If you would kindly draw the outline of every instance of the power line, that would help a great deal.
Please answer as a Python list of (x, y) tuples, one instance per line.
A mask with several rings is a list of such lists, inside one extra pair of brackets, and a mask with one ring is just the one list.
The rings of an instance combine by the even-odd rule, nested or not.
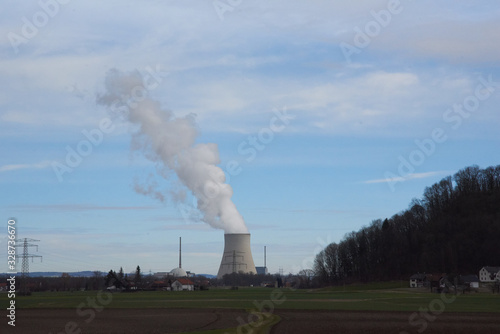
[[(31, 242), (37, 242), (41, 240), (39, 240), (28, 238), (22, 239), (16, 239), (16, 247), (23, 247), (23, 251), (22, 255), (18, 256), (18, 257), (22, 258), (21, 282), (21, 294), (25, 295), (29, 293), (28, 283), (29, 269), (29, 257), (33, 261), (35, 257), (36, 258), (40, 258), (42, 262), (42, 256), (38, 255), (29, 254), (29, 247), (36, 247), (36, 251), (38, 252), (38, 245), (34, 244), (31, 244)], [(22, 242), (22, 244), (17, 244), (18, 242)]]

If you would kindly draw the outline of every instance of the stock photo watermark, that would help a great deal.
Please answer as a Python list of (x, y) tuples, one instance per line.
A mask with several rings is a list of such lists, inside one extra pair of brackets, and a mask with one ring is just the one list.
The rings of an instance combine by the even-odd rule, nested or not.
[[(278, 284), (278, 288), (274, 288), (270, 293), (269, 298), (261, 301), (255, 300), (253, 302), (253, 307), (248, 313), (246, 321), (241, 316), (236, 319), (240, 325), (237, 327), (236, 332), (239, 334), (250, 334), (259, 329), (266, 327), (270, 328), (279, 322), (280, 318), (275, 315), (276, 306), (280, 306), (287, 301), (286, 291), (292, 292), (298, 290), (293, 287), (287, 287), (286, 290), (281, 289)], [(317, 253), (329, 245), (332, 241), (329, 234), (325, 240), (321, 237), (317, 237), (315, 246), (310, 256), (304, 257), (300, 263), (294, 264), (291, 269), (299, 275), (307, 271), (310, 271), (314, 264), (314, 259)]]
[[(273, 115), (270, 120), (268, 127), (263, 127), (255, 134), (249, 136), (238, 145), (238, 153), (242, 156), (247, 156), (245, 160), (249, 163), (255, 160), (259, 152), (263, 151), (275, 138), (275, 134), (280, 133), (285, 130), (285, 129), (295, 117), (295, 115), (289, 114), (286, 106), (281, 109), (282, 110), (273, 109)], [(238, 161), (232, 160), (233, 164), (238, 164)]]
[(7, 296), (9, 301), (7, 309), (8, 313), (7, 315), (8, 321), (8, 325), (15, 327), (16, 315), (16, 277), (17, 273), (16, 266), (16, 221), (13, 217), (7, 221), (8, 244), (7, 249), (7, 264), (8, 270), (7, 274), (9, 278), (7, 278)]
[[(431, 301), (427, 307), (420, 307), (418, 311), (413, 313), (409, 316), (408, 322), (410, 326), (418, 328), (415, 330), (419, 333), (422, 333), (428, 328), (429, 324), (436, 320), (438, 315), (442, 314), (446, 310), (446, 305), (454, 302), (458, 298), (453, 294), (449, 299), (445, 292), (441, 292), (440, 298), (436, 298)], [(399, 334), (410, 334), (409, 332), (401, 330)]]
[[(81, 327), (83, 323), (88, 324), (92, 322), (96, 318), (96, 314), (102, 312), (105, 306), (109, 305), (113, 299), (112, 293), (108, 292), (99, 291), (95, 298), (87, 297), (85, 302), (80, 303), (77, 307), (76, 311), (79, 321), (68, 321), (65, 325), (63, 330), (59, 332), (53, 333), (57, 334), (81, 333), (82, 331)], [(54, 334), (51, 332), (49, 332), (49, 334)]]
[[(406, 157), (402, 155), (398, 156), (399, 163), (397, 167), (397, 172), (387, 171), (384, 174), (384, 179), (392, 192), (395, 192), (395, 185), (400, 182), (410, 179), (415, 172), (417, 167), (422, 166), (428, 158), (436, 152), (438, 146), (444, 144), (448, 139), (447, 130), (441, 127), (436, 127), (431, 132), (429, 137), (420, 140), (416, 138), (414, 142), (416, 147)], [(478, 111), (482, 103), (491, 97), (496, 91), (500, 83), (494, 81), (491, 74), (485, 79), (482, 75), (478, 80), (479, 82), (474, 89), (474, 93), (467, 96), (463, 99), (461, 103), (456, 103), (451, 107), (445, 110), (442, 116), (443, 122), (455, 131), (459, 129), (465, 120)]]
[[(281, 110), (274, 108), (268, 126), (263, 127), (255, 133), (250, 135), (238, 144), (237, 151), (240, 157), (244, 158), (244, 163), (252, 163), (258, 157), (260, 152), (264, 151), (275, 139), (275, 135), (283, 132), (286, 128), (296, 116), (290, 113), (285, 105)], [(204, 185), (203, 195), (207, 198), (214, 198), (218, 196), (222, 190), (220, 185), (225, 183), (230, 184), (232, 177), (240, 175), (243, 171), (243, 162), (233, 159), (225, 164), (222, 169), (222, 174), (215, 172), (219, 170), (211, 170), (210, 179)], [(188, 204), (184, 202), (179, 202), (177, 206), (185, 222), (200, 222), (201, 216), (197, 207), (197, 199), (193, 197), (193, 204)], [(220, 180), (222, 176), (225, 180)]]
[(212, 2), (213, 7), (218, 16), (221, 21), (224, 21), (226, 12), (232, 12), (239, 6), (243, 3), (243, 0), (216, 0)]
[(254, 308), (250, 310), (246, 320), (240, 316), (236, 319), (239, 324), (236, 330), (236, 334), (250, 334), (254, 332), (254, 330), (265, 326), (270, 326), (273, 324), (278, 322), (279, 318), (274, 316), (275, 306), (283, 304), (287, 299), (283, 291), (278, 288), (274, 288), (270, 294), (270, 298), (262, 301), (253, 300)]
[[(110, 117), (104, 117), (99, 122), (98, 126), (89, 130), (85, 129), (80, 132), (84, 138), (75, 145), (66, 145), (66, 154), (64, 162), (53, 161), (51, 164), (53, 170), (59, 182), (63, 182), (65, 174), (73, 172), (84, 160), (84, 159), (92, 154), (94, 150), (104, 142), (105, 136), (113, 132), (115, 128), (113, 121)], [(167, 73), (162, 71), (159, 65), (154, 68), (146, 66), (142, 74), (142, 83), (131, 88), (129, 92), (123, 95), (112, 102), (109, 108), (110, 112), (117, 116), (122, 115), (131, 109), (137, 108), (138, 104), (146, 98), (149, 92), (155, 89), (160, 85)]]
[(374, 39), (380, 35), (384, 28), (387, 28), (395, 16), (400, 14), (404, 8), (400, 0), (389, 0), (386, 5), (386, 9), (382, 9), (378, 11), (372, 10), (371, 9), (370, 14), (373, 19), (367, 22), (363, 27), (356, 26), (352, 29), (355, 33), (351, 43), (342, 42), (338, 45), (344, 57), (348, 64), (352, 62), (351, 57), (356, 54), (360, 54), (362, 50), (368, 47)]
[(18, 32), (10, 31), (7, 36), (14, 51), (17, 55), (19, 52), (19, 47), (27, 43), (38, 35), (39, 31), (43, 28), (55, 17), (60, 13), (61, 7), (71, 2), (71, 0), (39, 0), (38, 2), (39, 10), (38, 10), (28, 17), (24, 16), (21, 18), (22, 24)]

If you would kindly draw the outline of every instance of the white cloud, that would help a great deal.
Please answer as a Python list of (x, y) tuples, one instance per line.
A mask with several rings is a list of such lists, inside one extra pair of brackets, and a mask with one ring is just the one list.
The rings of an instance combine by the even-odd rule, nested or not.
[(12, 206), (13, 209), (32, 210), (66, 211), (68, 212), (77, 211), (125, 211), (150, 210), (154, 210), (158, 207), (148, 206), (108, 206), (96, 205), (74, 204), (57, 204), (37, 205), (33, 205), (27, 204), (25, 205), (20, 205)]
[(19, 170), (28, 169), (41, 169), (50, 167), (51, 162), (49, 161), (41, 161), (41, 162), (30, 164), (12, 164), (8, 165), (0, 166), (0, 173), (2, 172), (6, 172)]
[[(5, 123), (36, 124), (40, 127), (90, 124), (102, 115), (91, 105), (79, 105), (69, 99), (68, 88), (75, 85), (92, 95), (98, 90), (106, 71), (114, 66), (125, 71), (161, 63), (173, 74), (154, 93), (161, 97), (164, 106), (182, 114), (195, 112), (204, 130), (250, 132), (269, 109), (286, 105), (302, 112), (302, 126), (295, 131), (310, 131), (364, 133), (378, 132), (416, 118), (426, 118), (432, 108), (445, 101), (458, 88), (441, 82), (432, 87), (433, 80), (441, 80), (443, 73), (417, 68), (405, 71), (376, 68), (370, 60), (371, 51), (382, 52), (390, 58), (396, 55), (413, 59), (416, 53), (424, 57), (451, 49), (461, 57), (469, 53), (496, 54), (496, 44), (486, 42), (495, 38), (496, 31), (491, 20), (479, 17), (475, 23), (479, 28), (467, 29), (467, 35), (459, 31), (462, 21), (438, 21), (436, 16), (424, 24), (410, 15), (415, 9), (422, 13), (440, 6), (429, 2), (424, 5), (411, 4), (411, 11), (404, 11), (360, 54), (359, 63), (347, 66), (338, 56), (338, 44), (346, 36), (351, 36), (353, 27), (371, 19), (370, 10), (380, 10), (387, 6), (387, 1), (364, 1), (353, 4), (318, 0), (290, 2), (243, 2), (221, 22), (210, 2), (198, 1), (188, 7), (173, 1), (159, 3), (154, 1), (144, 2), (139, 6), (112, 1), (105, 4), (97, 12), (93, 3), (71, 3), (61, 9), (57, 16), (32, 39), (20, 55), (8, 58), (0, 64), (4, 86), (8, 82), (10, 93), (0, 99), (9, 111), (0, 116)], [(318, 75), (314, 68), (328, 60), (340, 67)], [(37, 96), (36, 103), (28, 103), (22, 108), (12, 106), (25, 95)], [(332, 53), (320, 61), (306, 54), (318, 51)], [(14, 19), (2, 25), (4, 31), (16, 28)], [(296, 75), (275, 70), (285, 65), (290, 72), (297, 71)], [(32, 7), (14, 11), (31, 13)], [(59, 108), (50, 107), (56, 99)], [(468, 89), (465, 81), (460, 89)], [(413, 34), (415, 27), (423, 27)], [(60, 108), (63, 100), (66, 108)], [(339, 34), (344, 29), (347, 33)]]
[(405, 176), (398, 176), (390, 178), (378, 179), (369, 180), (360, 182), (360, 183), (365, 184), (385, 183), (385, 182), (389, 183), (400, 182), (408, 181), (416, 179), (420, 179), (434, 177), (434, 176), (450, 174), (450, 172), (448, 171), (431, 171), (433, 172), (413, 173), (409, 174)]

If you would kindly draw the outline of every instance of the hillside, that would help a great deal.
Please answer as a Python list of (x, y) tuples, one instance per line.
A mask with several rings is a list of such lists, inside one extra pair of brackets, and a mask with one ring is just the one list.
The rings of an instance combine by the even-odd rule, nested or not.
[(500, 265), (500, 166), (481, 169), (476, 166), (467, 167), (431, 186), (426, 188), (421, 199), (414, 199), (407, 209), (388, 219), (374, 221), (368, 226), (346, 235), (341, 242), (330, 244), (316, 256), (314, 269), (322, 283), (327, 284), (358, 281), (362, 282), (405, 278), (416, 272), (440, 272), (465, 274), (478, 272), (481, 267), (487, 265)]

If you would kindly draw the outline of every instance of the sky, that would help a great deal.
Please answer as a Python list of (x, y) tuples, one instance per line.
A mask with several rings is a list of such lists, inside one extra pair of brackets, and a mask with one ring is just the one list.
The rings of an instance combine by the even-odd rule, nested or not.
[[(7, 220), (16, 218), (16, 237), (37, 239), (29, 254), (44, 256), (30, 263), (30, 271), (119, 270), (132, 273), (138, 264), (144, 272), (169, 271), (178, 266), (178, 240), (182, 237), (183, 268), (196, 273), (217, 274), (223, 250), (224, 232), (205, 223), (193, 193), (155, 156), (137, 146), (138, 125), (127, 120), (120, 111), (131, 111), (139, 102), (150, 99), (179, 118), (190, 118), (196, 129), (196, 144), (212, 143), (218, 145), (218, 164), (233, 192), (232, 200), (250, 231), (254, 264), (263, 266), (265, 245), (269, 272), (295, 273), (312, 267), (314, 256), (329, 243), (341, 241), (345, 234), (406, 209), (413, 198), (421, 198), (425, 188), (467, 166), (487, 167), (500, 164), (500, 115), (500, 8), (496, 1), (330, 1), (322, 0), (228, 1), (80, 1), (58, 0), (22, 1), (5, 0), (0, 19), (0, 216), (5, 230), (0, 235), (0, 248), (7, 250)], [(106, 80), (113, 71), (142, 78), (142, 84), (136, 85), (114, 105), (98, 103), (106, 93)], [(7, 272), (7, 253), (2, 252), (3, 271)]]

